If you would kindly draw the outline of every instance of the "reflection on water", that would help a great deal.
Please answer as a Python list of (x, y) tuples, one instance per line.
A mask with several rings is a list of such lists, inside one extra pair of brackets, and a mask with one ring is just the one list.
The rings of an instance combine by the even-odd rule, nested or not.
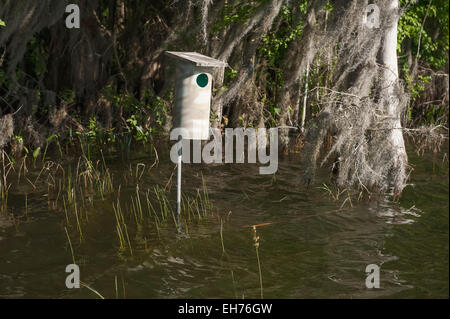
[[(161, 228), (162, 236), (153, 230), (143, 230), (133, 241), (148, 237), (148, 244), (145, 248), (137, 249), (133, 257), (117, 254), (118, 243), (111, 204), (116, 198), (94, 199), (94, 215), (91, 210), (84, 243), (75, 245), (75, 254), (81, 265), (81, 279), (108, 298), (120, 297), (137, 298), (258, 298), (260, 294), (258, 267), (250, 225), (267, 224), (257, 228), (260, 239), (259, 253), (261, 260), (264, 294), (266, 298), (404, 298), (429, 297), (448, 298), (448, 242), (448, 162), (442, 162), (443, 154), (418, 157), (411, 153), (410, 160), (414, 167), (410, 183), (398, 204), (385, 198), (354, 203), (352, 208), (348, 202), (340, 209), (343, 200), (334, 201), (320, 189), (313, 187), (306, 189), (299, 177), (301, 169), (297, 155), (280, 160), (277, 176), (258, 175), (258, 166), (244, 165), (210, 165), (192, 164), (183, 166), (183, 187), (185, 192), (192, 192), (201, 186), (203, 175), (216, 211), (214, 215), (189, 225), (188, 238), (178, 237), (174, 227)], [(0, 297), (57, 298), (96, 298), (94, 294), (86, 289), (71, 291), (65, 288), (65, 266), (73, 261), (64, 231), (64, 212), (49, 210), (47, 198), (35, 193), (29, 197), (30, 218), (15, 225), (0, 221)], [(155, 184), (166, 185), (173, 171), (173, 164), (160, 153), (160, 163), (151, 173), (143, 175), (140, 185), (141, 189), (152, 188)], [(154, 161), (145, 159), (145, 154), (136, 154), (135, 159), (121, 161), (113, 156), (106, 160), (112, 165), (115, 178), (120, 178), (121, 172), (128, 169), (129, 162), (152, 165)], [(365, 268), (369, 263), (381, 266), (381, 289), (367, 289), (365, 285)], [(23, 194), (19, 186), (10, 191), (10, 207), (16, 215), (24, 211)], [(134, 193), (135, 187), (122, 187), (122, 197)], [(327, 181), (324, 173), (321, 180)]]

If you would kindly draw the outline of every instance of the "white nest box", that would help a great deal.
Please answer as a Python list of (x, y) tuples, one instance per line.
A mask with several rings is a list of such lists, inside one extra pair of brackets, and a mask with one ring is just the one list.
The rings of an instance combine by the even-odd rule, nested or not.
[(205, 140), (209, 139), (210, 110), (211, 104), (211, 96), (213, 79), (211, 74), (213, 68), (223, 68), (227, 66), (227, 63), (195, 52), (178, 52), (166, 51), (167, 55), (176, 59), (176, 77), (173, 116), (173, 128), (183, 128), (188, 136), (183, 136), (184, 139), (201, 140)]

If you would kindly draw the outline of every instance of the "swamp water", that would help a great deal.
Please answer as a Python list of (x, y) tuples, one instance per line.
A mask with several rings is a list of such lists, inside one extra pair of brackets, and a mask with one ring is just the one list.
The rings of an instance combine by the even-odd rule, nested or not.
[[(443, 152), (419, 157), (410, 149), (409, 160), (414, 169), (407, 187), (398, 203), (388, 199), (349, 201), (347, 193), (332, 189), (331, 193), (320, 187), (329, 180), (323, 172), (315, 184), (307, 189), (300, 180), (301, 168), (298, 155), (280, 158), (277, 175), (258, 175), (258, 165), (238, 164), (215, 165), (183, 164), (183, 191), (191, 197), (192, 208), (182, 221), (182, 232), (178, 232), (168, 206), (175, 207), (176, 171), (167, 154), (159, 154), (159, 162), (147, 152), (133, 152), (129, 157), (106, 155), (104, 160), (92, 161), (97, 167), (108, 167), (101, 177), (95, 177), (95, 169), (86, 164), (77, 167), (77, 158), (65, 158), (72, 168), (37, 165), (18, 181), (18, 168), (7, 177), (12, 181), (8, 194), (7, 210), (15, 219), (0, 217), (0, 298), (99, 298), (94, 292), (86, 288), (68, 290), (65, 285), (66, 266), (75, 260), (81, 270), (81, 281), (106, 298), (260, 298), (269, 298), (449, 298), (449, 185), (447, 147)], [(367, 289), (365, 269), (370, 263), (380, 266), (380, 289)], [(89, 178), (99, 180), (81, 194), (75, 185), (89, 183)], [(255, 224), (261, 270), (260, 278), (253, 228)], [(156, 217), (152, 214), (147, 202), (159, 213), (167, 211)], [(202, 187), (203, 181), (207, 189), (207, 196)]]

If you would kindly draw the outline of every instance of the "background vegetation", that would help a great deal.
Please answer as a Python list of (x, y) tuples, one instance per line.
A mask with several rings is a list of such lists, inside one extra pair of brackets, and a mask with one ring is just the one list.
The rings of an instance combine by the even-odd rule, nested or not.
[[(333, 119), (330, 128), (320, 117), (331, 100), (335, 103), (338, 97), (330, 95), (330, 90), (349, 92), (355, 87), (352, 74), (341, 77), (343, 71), (353, 67), (366, 76), (370, 69), (365, 66), (378, 54), (376, 49), (370, 49), (371, 57), (364, 55), (365, 45), (383, 39), (380, 32), (371, 39), (362, 40), (359, 20), (370, 1), (199, 0), (169, 1), (86, 0), (70, 1), (79, 5), (81, 10), (81, 29), (67, 29), (65, 25), (65, 6), (70, 2), (45, 0), (39, 2), (3, 0), (0, 6), (0, 137), (0, 148), (6, 148), (15, 157), (29, 153), (39, 157), (48, 146), (55, 148), (83, 141), (95, 145), (108, 145), (119, 140), (128, 146), (132, 143), (145, 143), (170, 129), (173, 94), (173, 70), (163, 54), (164, 50), (195, 51), (229, 62), (230, 66), (225, 72), (216, 74), (211, 124), (220, 127), (248, 126), (252, 127), (287, 126), (298, 129), (285, 130), (280, 139), (286, 152), (309, 142), (310, 164), (316, 160), (315, 152), (323, 144), (310, 141), (325, 138), (314, 127), (323, 127), (342, 144), (344, 140), (332, 130), (346, 124)], [(449, 35), (448, 0), (429, 0), (417, 1), (401, 0), (397, 53), (406, 101), (401, 113), (403, 126), (429, 132), (424, 126), (448, 126), (448, 61)], [(358, 140), (367, 130), (366, 126), (347, 139), (345, 143)], [(356, 118), (369, 113), (363, 106), (353, 113)], [(390, 1), (379, 1), (384, 17)], [(295, 138), (305, 127), (311, 138)], [(374, 91), (372, 78), (368, 76), (367, 87)], [(346, 153), (344, 149), (336, 151), (338, 157)], [(363, 159), (361, 165), (370, 165), (370, 160)], [(331, 119), (343, 116), (338, 114), (331, 114)], [(340, 100), (344, 104), (354, 103)]]

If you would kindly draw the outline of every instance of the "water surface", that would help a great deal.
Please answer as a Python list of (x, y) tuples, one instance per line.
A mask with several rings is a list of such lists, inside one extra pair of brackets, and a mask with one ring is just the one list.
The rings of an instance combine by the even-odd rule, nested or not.
[[(107, 298), (209, 298), (257, 298), (261, 295), (258, 267), (251, 225), (266, 224), (257, 228), (264, 298), (449, 298), (448, 264), (449, 258), (449, 190), (447, 149), (438, 154), (426, 154), (420, 157), (410, 151), (410, 162), (414, 169), (409, 183), (398, 203), (386, 198), (348, 202), (340, 209), (346, 197), (344, 193), (336, 202), (320, 188), (322, 182), (328, 182), (326, 174), (322, 174), (316, 184), (307, 189), (300, 180), (299, 155), (281, 158), (276, 176), (259, 175), (257, 166), (243, 164), (212, 165), (192, 164), (183, 166), (183, 191), (193, 194), (201, 185), (203, 174), (214, 210), (207, 218), (189, 223), (187, 236), (180, 236), (172, 224), (161, 226), (160, 235), (151, 227), (133, 233), (134, 256), (119, 252), (112, 203), (117, 200), (117, 194), (106, 195), (104, 199), (94, 195), (90, 208), (85, 210), (89, 220), (83, 223), (84, 241), (80, 244), (75, 226), (67, 226), (62, 207), (51, 207), (47, 190), (44, 183), (35, 190), (26, 182), (13, 183), (9, 196), (8, 207), (16, 217), (16, 223), (3, 220), (0, 224), (0, 298), (99, 298), (89, 289), (69, 290), (65, 287), (65, 267), (73, 261), (64, 227), (68, 228), (77, 262), (81, 267), (81, 280)], [(106, 155), (106, 162), (113, 172), (115, 188), (121, 183), (121, 204), (126, 207), (136, 190), (129, 169), (133, 171), (138, 163), (145, 163), (147, 170), (155, 160), (145, 152), (137, 152), (130, 156)], [(159, 164), (143, 174), (139, 182), (140, 192), (157, 185), (165, 186), (175, 170), (167, 154), (159, 154)], [(365, 285), (365, 269), (370, 263), (381, 267), (381, 289), (367, 289)], [(174, 200), (175, 192), (172, 176), (170, 199)], [(25, 218), (25, 194), (27, 194), (27, 218)]]

